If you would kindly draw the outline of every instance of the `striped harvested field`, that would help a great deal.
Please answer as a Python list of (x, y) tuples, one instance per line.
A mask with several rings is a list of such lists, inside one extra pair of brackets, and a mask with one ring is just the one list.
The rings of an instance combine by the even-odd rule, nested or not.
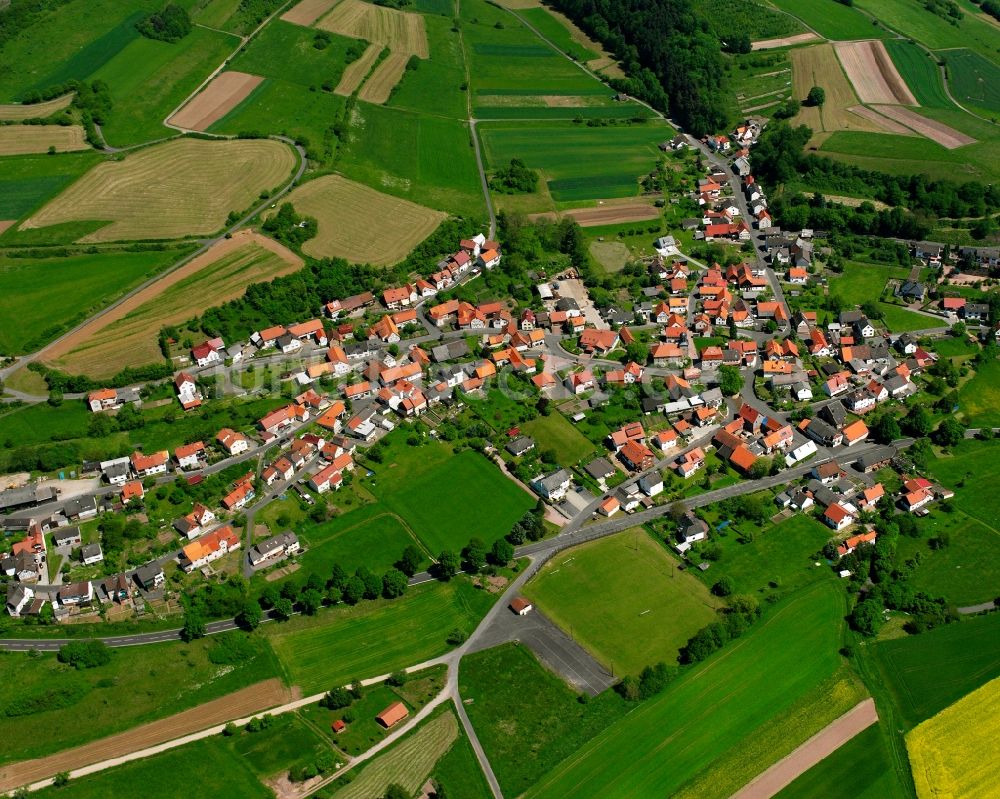
[(78, 125), (66, 126), (44, 125), (2, 125), (0, 129), (0, 156), (35, 154), (46, 153), (52, 146), (58, 152), (78, 151), (88, 149), (90, 145), (86, 141), (84, 129)]
[(298, 213), (316, 218), (318, 222), (318, 235), (303, 245), (304, 252), (314, 257), (340, 257), (352, 262), (389, 265), (400, 261), (419, 243), (432, 233), (446, 214), (382, 193), (338, 175), (327, 175), (308, 182), (295, 189), (288, 198)]
[(67, 222), (108, 221), (107, 225), (81, 238), (82, 242), (146, 239), (164, 239), (208, 235), (222, 228), (230, 211), (248, 207), (262, 191), (272, 189), (288, 178), (296, 166), (294, 151), (287, 145), (272, 140), (237, 140), (217, 141), (183, 138), (137, 151), (120, 160), (110, 160), (96, 166), (22, 224), (21, 229), (39, 228)]
[(306, 27), (310, 26), (318, 19), (329, 11), (340, 0), (301, 0), (279, 18), (285, 21)]
[(392, 8), (372, 5), (361, 0), (344, 0), (317, 23), (316, 27), (331, 32), (387, 46), (394, 52), (413, 54), (425, 59), (429, 57), (428, 45), (423, 17), (419, 14), (399, 11)]
[(54, 99), (40, 103), (32, 104), (0, 104), (0, 121), (18, 121), (35, 118), (45, 118), (69, 106), (74, 95), (70, 93)]
[(280, 244), (257, 233), (244, 229), (214, 245), (208, 250), (88, 323), (44, 353), (45, 360), (75, 373), (85, 373), (96, 378), (108, 376), (127, 366), (140, 366), (162, 359), (158, 344), (158, 333), (163, 326), (185, 322), (208, 308), (241, 296), (250, 283), (264, 282), (300, 269), (303, 263), (302, 259)]
[(262, 77), (236, 71), (225, 71), (212, 80), (207, 87), (168, 119), (168, 123), (186, 130), (206, 131), (215, 122), (222, 118), (241, 102), (263, 81)]
[(815, 32), (806, 32), (790, 36), (753, 42), (751, 46), (752, 50), (762, 50), (790, 46), (810, 41), (819, 38)]
[(895, 121), (928, 138), (947, 149), (953, 149), (975, 143), (977, 140), (942, 123), (923, 116), (907, 108), (894, 105), (877, 105), (876, 109), (879, 113)]
[(337, 86), (334, 91), (337, 95), (348, 96), (353, 94), (361, 84), (372, 68), (384, 48), (377, 44), (370, 44), (360, 58), (350, 63), (345, 69)]
[(377, 799), (385, 794), (387, 787), (392, 783), (399, 783), (409, 795), (416, 795), (430, 774), (436, 762), (446, 753), (458, 736), (458, 723), (453, 713), (447, 712), (428, 722), (415, 733), (409, 735), (399, 744), (364, 767), (359, 774), (351, 783), (334, 794), (333, 799)]
[(850, 42), (838, 42), (834, 44), (835, 51), (852, 85), (863, 103), (901, 104), (915, 106), (919, 104), (891, 60), (882, 41), (877, 40)]
[(405, 53), (393, 53), (381, 62), (365, 83), (358, 95), (360, 99), (371, 103), (382, 104), (388, 101), (395, 86), (403, 76), (408, 62), (411, 56)]

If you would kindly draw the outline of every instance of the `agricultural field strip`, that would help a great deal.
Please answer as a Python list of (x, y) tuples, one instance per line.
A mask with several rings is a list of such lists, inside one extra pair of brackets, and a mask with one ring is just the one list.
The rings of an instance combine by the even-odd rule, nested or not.
[(282, 20), (305, 27), (309, 27), (330, 10), (339, 0), (301, 0), (281, 16)]
[(383, 48), (380, 44), (369, 44), (361, 56), (346, 67), (334, 91), (338, 95), (350, 97), (366, 78), (380, 55)]
[(908, 127), (918, 133), (948, 149), (954, 149), (967, 145), (976, 143), (977, 140), (944, 124), (920, 115), (910, 109), (894, 105), (875, 105), (874, 109), (881, 114)]
[(263, 81), (262, 77), (235, 71), (227, 71), (221, 73), (208, 84), (203, 91), (195, 96), (177, 112), (167, 119), (168, 123), (180, 128), (200, 131), (204, 131), (238, 105)]
[(423, 17), (417, 13), (399, 11), (393, 8), (372, 5), (358, 0), (343, 0), (315, 24), (316, 28), (334, 33), (383, 45), (395, 52), (416, 55), (424, 60), (430, 57)]
[(389, 100), (392, 90), (403, 77), (410, 55), (403, 53), (393, 52), (377, 66), (363, 86), (358, 96), (363, 101), (378, 104), (383, 104)]
[(86, 141), (84, 129), (79, 125), (64, 126), (44, 125), (1, 125), (0, 130), (0, 156), (39, 154), (49, 151), (64, 152), (87, 150), (90, 146)]
[(879, 39), (855, 42), (838, 42), (833, 45), (838, 58), (854, 89), (862, 103), (898, 104), (916, 106), (918, 102), (897, 70), (883, 44)]
[(36, 104), (0, 104), (0, 121), (18, 121), (36, 118), (44, 118), (68, 107), (72, 101), (74, 94), (67, 94), (57, 98)]

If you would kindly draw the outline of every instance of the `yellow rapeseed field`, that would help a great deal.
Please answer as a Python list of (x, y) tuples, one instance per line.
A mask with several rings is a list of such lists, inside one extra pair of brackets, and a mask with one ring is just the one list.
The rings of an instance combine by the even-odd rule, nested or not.
[(921, 724), (907, 734), (906, 743), (919, 799), (995, 799), (1000, 796), (1000, 748), (996, 745), (1000, 734), (1000, 678), (996, 678)]

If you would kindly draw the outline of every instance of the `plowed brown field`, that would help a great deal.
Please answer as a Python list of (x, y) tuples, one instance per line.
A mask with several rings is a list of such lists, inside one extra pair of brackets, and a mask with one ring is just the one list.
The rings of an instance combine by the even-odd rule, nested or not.
[(240, 103), (263, 81), (262, 77), (235, 71), (226, 71), (214, 78), (205, 89), (167, 120), (170, 124), (188, 130), (205, 131)]
[(285, 21), (304, 26), (310, 26), (318, 19), (330, 10), (340, 0), (302, 0), (279, 18)]
[(970, 144), (975, 143), (976, 139), (966, 135), (940, 122), (924, 117), (910, 109), (894, 105), (880, 105), (875, 107), (879, 113), (902, 124), (948, 149), (953, 149)]
[(898, 104), (916, 106), (918, 103), (891, 60), (882, 41), (878, 40), (839, 42), (834, 44), (835, 51), (852, 85), (862, 103)]

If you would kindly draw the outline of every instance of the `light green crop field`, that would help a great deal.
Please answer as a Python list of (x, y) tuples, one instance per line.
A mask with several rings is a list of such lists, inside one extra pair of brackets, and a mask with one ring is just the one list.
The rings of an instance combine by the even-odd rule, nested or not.
[(906, 728), (910, 729), (974, 690), (1000, 675), (1000, 652), (996, 645), (1000, 631), (1000, 613), (967, 619), (914, 636), (869, 644), (879, 671), (882, 684), (899, 710)]
[(400, 109), (359, 103), (351, 115), (347, 137), (337, 168), (347, 177), (383, 192), (451, 213), (475, 219), (486, 215), (468, 126), (459, 121), (421, 115)]
[(997, 48), (997, 28), (975, 15), (968, 13), (955, 25), (950, 24), (915, 0), (856, 0), (856, 5), (874, 16), (886, 25), (898, 31), (905, 36), (914, 39), (935, 50), (950, 48), (970, 48), (995, 61), (998, 57)]
[(593, 444), (561, 413), (553, 412), (546, 416), (541, 416), (519, 426), (523, 434), (530, 436), (535, 439), (537, 447), (541, 450), (551, 449), (556, 452), (559, 463), (565, 466), (573, 465), (590, 455), (595, 455), (597, 451)]
[[(947, 51), (945, 55), (951, 88), (960, 103), (973, 105), (982, 109), (988, 114), (996, 115), (1000, 110), (1000, 67), (995, 63), (998, 55), (993, 55), (994, 61), (987, 60), (981, 53), (966, 49)], [(1000, 30), (994, 30), (994, 36), (1000, 36)]]
[[(80, 152), (76, 153), (64, 153), (53, 156), (46, 155), (32, 156), (12, 156), (0, 158), (0, 220), (16, 220), (28, 215), (54, 196), (103, 158), (98, 152)], [(6, 243), (16, 234), (12, 226), (1, 236), (0, 241)]]
[(0, 318), (0, 352), (13, 354), (33, 351), (137, 285), (183, 257), (191, 248), (134, 253), (128, 252), (111, 252), (56, 258), (13, 258), (0, 256), (0, 293), (4, 298), (5, 312)]
[(179, 42), (172, 44), (139, 37), (94, 73), (93, 77), (108, 82), (113, 100), (113, 108), (109, 119), (102, 129), (107, 141), (116, 146), (137, 143), (172, 135), (162, 122), (219, 65), (238, 43), (235, 37), (200, 27), (196, 27)]
[(850, 306), (857, 305), (880, 296), (890, 278), (897, 279), (905, 279), (909, 273), (909, 268), (861, 263), (849, 261), (845, 263), (843, 273), (830, 278), (830, 290)]
[(892, 766), (884, 733), (879, 725), (873, 725), (854, 737), (803, 774), (776, 795), (774, 799), (814, 799), (819, 796), (829, 799), (906, 799), (910, 795), (900, 783)]
[[(709, 769), (720, 754), (752, 739), (753, 733), (815, 692), (812, 705), (821, 707), (827, 698), (816, 691), (833, 677), (841, 666), (839, 648), (846, 609), (842, 591), (830, 583), (819, 583), (778, 604), (746, 634), (703, 663), (689, 669), (662, 694), (644, 702), (593, 739), (548, 774), (526, 794), (530, 797), (618, 797), (671, 795), (704, 770)], [(760, 753), (762, 761), (740, 763), (740, 770), (758, 773), (803, 741), (811, 732), (803, 725), (787, 725), (768, 751)]]
[(447, 18), (429, 15), (423, 17), (428, 42), (430, 59), (417, 61), (415, 70), (407, 70), (388, 101), (388, 106), (430, 115), (438, 115), (464, 120), (467, 116), (466, 100), (468, 94), (460, 89), (466, 79), (461, 45), (458, 34), (452, 30), (451, 11)]
[(770, 0), (775, 6), (798, 17), (822, 36), (834, 40), (848, 40), (878, 38), (889, 38), (893, 35), (883, 28), (874, 26), (868, 18), (857, 10), (843, 4), (826, 0)]
[[(639, 192), (639, 179), (655, 166), (658, 153), (657, 144), (672, 135), (672, 129), (665, 124), (651, 122), (644, 124), (597, 128), (558, 122), (554, 123), (487, 123), (479, 127), (489, 169), (495, 169), (515, 158), (523, 160), (527, 166), (539, 170), (546, 182), (553, 200), (566, 206), (587, 204), (592, 200), (637, 196)], [(553, 210), (544, 198), (540, 195), (538, 211)]]
[[(535, 505), (535, 499), (511, 480), (503, 476), (497, 467), (480, 454), (469, 450), (454, 455), (446, 445), (435, 442), (418, 447), (410, 447), (398, 436), (393, 447), (385, 452), (383, 464), (372, 464), (377, 476), (371, 490), (383, 507), (401, 517), (435, 556), (446, 548), (458, 552), (474, 536), (482, 539), (488, 546), (509, 532), (514, 523)], [(476, 524), (469, 525), (469, 508), (477, 508)]]
[(974, 427), (1000, 427), (1000, 363), (994, 361), (980, 367), (975, 376), (961, 387), (959, 394), (959, 401), (961, 412), (969, 424)]
[(456, 628), (471, 632), (495, 599), (491, 594), (476, 589), (465, 579), (460, 578), (446, 584), (427, 584), (410, 589), (404, 597), (391, 601), (381, 600), (361, 603), (353, 608), (343, 606), (325, 610), (315, 617), (298, 617), (286, 623), (267, 627), (266, 633), (291, 683), (301, 686), (305, 694), (326, 690), (358, 678), (370, 677), (400, 669), (443, 654), (449, 648), (445, 638)]
[[(146, 14), (161, 7), (159, 0), (73, 0), (39, 16), (25, 32), (8, 40), (0, 50), (0, 101), (10, 100), (29, 90), (46, 88), (73, 79), (84, 80), (139, 36), (134, 24)], [(181, 5), (189, 6), (194, 0), (183, 0)]]
[[(21, 653), (0, 654), (0, 676), (6, 684), (18, 684), (18, 691), (4, 699), (4, 713), (0, 715), (0, 733), (6, 742), (0, 755), (0, 762), (5, 763), (43, 756), (130, 728), (142, 723), (170, 715), (278, 675), (278, 665), (266, 641), (255, 639), (255, 656), (237, 665), (221, 665), (210, 662), (209, 654), (217, 644), (211, 639), (202, 639), (189, 644), (167, 643), (113, 650), (110, 664), (80, 671), (58, 662), (54, 654), (45, 653), (33, 658)], [(10, 710), (15, 704), (35, 704), (39, 710), (21, 715)], [(119, 702), (120, 696), (129, 696), (129, 702)]]
[(522, 591), (541, 609), (615, 674), (638, 674), (644, 667), (661, 661), (671, 663), (676, 661), (678, 651), (698, 629), (717, 619), (715, 609), (720, 604), (699, 581), (685, 571), (678, 571), (676, 561), (641, 528), (562, 552), (543, 567)]
[[(955, 109), (955, 106), (949, 99), (944, 90), (940, 70), (933, 57), (909, 40), (899, 39), (888, 39), (884, 44), (895, 66), (918, 102), (923, 107), (935, 107)], [(948, 54), (949, 61), (954, 54)]]
[(632, 707), (612, 691), (606, 691), (583, 705), (563, 680), (542, 666), (527, 647), (510, 643), (464, 656), (460, 667), (459, 684), (463, 699), (472, 701), (466, 706), (469, 716), (506, 795), (519, 796), (585, 743), (624, 715)]

